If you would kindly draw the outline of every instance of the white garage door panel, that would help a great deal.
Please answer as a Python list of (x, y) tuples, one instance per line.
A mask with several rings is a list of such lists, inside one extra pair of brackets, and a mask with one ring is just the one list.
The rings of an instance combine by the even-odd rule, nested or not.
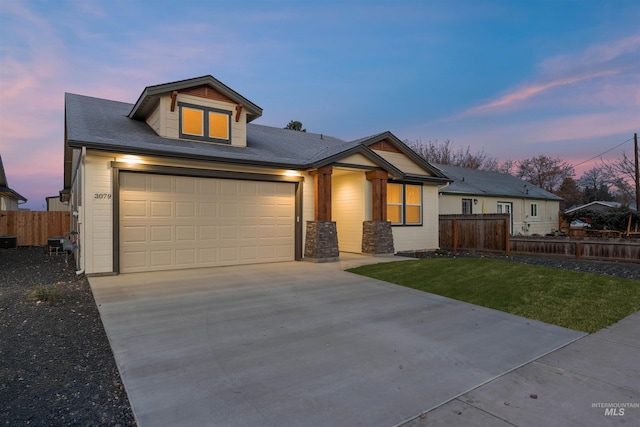
[(181, 177), (122, 172), (120, 176), (120, 269), (122, 273), (267, 262), (294, 260), (295, 187), (290, 183), (242, 181), (207, 178)]

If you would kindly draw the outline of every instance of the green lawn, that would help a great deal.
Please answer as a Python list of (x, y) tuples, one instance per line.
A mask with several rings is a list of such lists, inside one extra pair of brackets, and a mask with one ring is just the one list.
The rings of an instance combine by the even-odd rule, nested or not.
[(364, 266), (348, 270), (355, 273), (467, 302), (573, 329), (591, 333), (616, 322), (626, 316), (640, 310), (640, 281), (543, 267), (507, 261), (484, 258), (440, 258), (386, 263)]

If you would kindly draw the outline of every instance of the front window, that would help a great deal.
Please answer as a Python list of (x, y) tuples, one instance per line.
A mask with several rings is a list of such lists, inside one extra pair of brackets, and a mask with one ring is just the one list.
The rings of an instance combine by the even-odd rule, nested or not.
[(413, 184), (387, 183), (387, 219), (394, 225), (422, 225), (422, 186)]
[(231, 112), (203, 106), (179, 103), (180, 111), (180, 138), (192, 139), (209, 142), (230, 143), (231, 137)]

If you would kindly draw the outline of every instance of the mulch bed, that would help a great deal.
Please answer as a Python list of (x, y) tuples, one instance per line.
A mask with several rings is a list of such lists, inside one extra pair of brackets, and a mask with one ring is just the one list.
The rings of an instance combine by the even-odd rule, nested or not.
[[(73, 259), (67, 264), (65, 255), (49, 255), (47, 249), (40, 247), (22, 247), (18, 249), (0, 249), (0, 425), (20, 426), (25, 425), (38, 426), (91, 425), (130, 426), (136, 423), (125, 391), (87, 279), (76, 275)], [(29, 297), (38, 285), (54, 294), (54, 301), (43, 301)]]

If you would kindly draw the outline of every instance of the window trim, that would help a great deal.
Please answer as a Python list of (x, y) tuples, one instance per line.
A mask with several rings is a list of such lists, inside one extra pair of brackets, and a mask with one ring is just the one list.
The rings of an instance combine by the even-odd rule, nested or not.
[[(538, 203), (536, 202), (531, 202), (530, 205), (530, 217), (533, 218), (538, 218), (539, 214), (539, 210)], [(535, 213), (534, 215), (534, 211), (535, 209)]]
[[(225, 110), (212, 107), (181, 102), (178, 102), (179, 118), (179, 138), (183, 139), (214, 143), (218, 143), (230, 145), (232, 141), (232, 112), (228, 110)], [(183, 132), (183, 108), (194, 110), (202, 111), (203, 120), (203, 124), (202, 128), (203, 132), (202, 136)], [(227, 120), (227, 131), (228, 139), (210, 137), (210, 130), (209, 121), (210, 113), (226, 116)]]
[[(395, 223), (391, 221), (391, 226), (412, 227), (424, 225), (424, 206), (423, 187), (422, 183), (408, 182), (387, 181), (387, 184), (402, 185), (402, 201), (400, 205), (401, 211), (401, 222)], [(407, 186), (412, 186), (419, 187), (420, 200), (419, 204), (411, 204), (407, 203)], [(407, 206), (418, 206), (420, 210), (419, 215), (420, 223), (407, 223)], [(391, 205), (387, 199), (387, 206)], [(399, 205), (395, 203), (392, 205), (396, 206)]]

